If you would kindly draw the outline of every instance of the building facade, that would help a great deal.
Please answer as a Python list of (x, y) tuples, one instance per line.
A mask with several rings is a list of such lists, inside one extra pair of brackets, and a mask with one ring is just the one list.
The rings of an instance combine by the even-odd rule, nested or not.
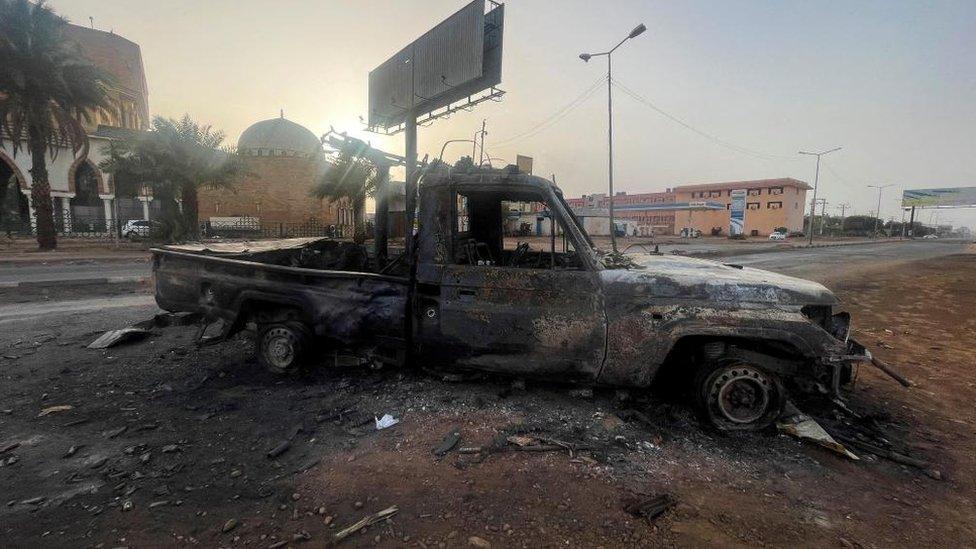
[[(85, 57), (112, 77), (108, 92), (109, 107), (90, 113), (91, 121), (79, 118), (90, 140), (90, 150), (86, 159), (77, 158), (69, 148), (63, 148), (54, 155), (49, 154), (46, 160), (57, 229), (63, 234), (108, 232), (116, 215), (121, 219), (141, 218), (149, 215), (150, 199), (146, 194), (117, 201), (110, 176), (97, 167), (105, 156), (102, 150), (114, 139), (119, 139), (148, 128), (149, 120), (148, 92), (140, 48), (137, 44), (113, 33), (69, 24), (64, 33)], [(5, 141), (0, 152), (0, 229), (29, 232), (33, 229), (35, 216), (29, 190), (33, 183), (30, 173), (31, 156), (24, 146), (15, 155), (9, 139)]]
[(282, 117), (257, 122), (246, 129), (237, 140), (237, 151), (244, 160), (244, 178), (229, 189), (202, 189), (199, 194), (199, 217), (201, 222), (217, 223), (237, 219), (259, 226), (267, 233), (273, 233), (279, 228), (296, 230), (302, 227), (329, 226), (351, 227), (353, 223), (352, 210), (344, 199), (335, 203), (312, 197), (309, 192), (325, 171), (327, 164), (320, 141), (309, 129)]
[(811, 187), (805, 182), (791, 178), (769, 179), (680, 186), (674, 189), (676, 202), (719, 204), (723, 209), (691, 210), (690, 222), (678, 224), (699, 230), (704, 234), (711, 234), (714, 229), (721, 229), (720, 235), (728, 236), (731, 208), (731, 194), (733, 190), (746, 190), (746, 206), (744, 214), (744, 234), (748, 236), (766, 236), (783, 226), (789, 231), (802, 231), (806, 194)]
[[(745, 235), (766, 236), (778, 228), (785, 227), (790, 231), (803, 230), (804, 208), (806, 193), (811, 187), (805, 182), (790, 178), (773, 179), (686, 185), (660, 192), (629, 194), (621, 192), (616, 194), (613, 201), (618, 230), (630, 236), (675, 235), (692, 230), (708, 235), (728, 236), (731, 210), (731, 191), (746, 190), (747, 196), (744, 224)], [(566, 200), (577, 214), (606, 215), (609, 205), (607, 194), (594, 194)], [(606, 224), (606, 232), (593, 234), (609, 234), (609, 224)]]

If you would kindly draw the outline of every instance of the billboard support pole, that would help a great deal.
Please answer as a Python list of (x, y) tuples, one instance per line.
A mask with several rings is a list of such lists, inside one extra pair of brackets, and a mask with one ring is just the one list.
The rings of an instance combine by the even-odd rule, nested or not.
[(413, 266), (415, 260), (414, 255), (414, 245), (413, 230), (416, 210), (417, 188), (417, 126), (415, 113), (412, 111), (407, 114), (405, 124), (405, 167), (406, 171), (405, 194), (405, 234), (406, 238), (405, 247), (409, 265)]
[(917, 208), (913, 205), (911, 209), (910, 219), (908, 233), (909, 238), (914, 238), (914, 224), (916, 209)]

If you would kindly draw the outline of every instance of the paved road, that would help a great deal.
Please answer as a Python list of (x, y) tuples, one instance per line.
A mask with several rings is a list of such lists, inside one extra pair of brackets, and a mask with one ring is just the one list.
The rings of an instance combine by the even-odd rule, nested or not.
[(779, 252), (754, 253), (722, 257), (719, 261), (769, 270), (796, 276), (810, 276), (826, 272), (837, 274), (875, 263), (901, 262), (926, 259), (963, 252), (969, 246), (969, 242), (918, 240), (913, 241), (798, 249)]
[(23, 265), (9, 264), (0, 264), (0, 284), (30, 282), (37, 283), (121, 277), (144, 277), (150, 275), (150, 265), (147, 259), (128, 261), (82, 261), (66, 263), (34, 264)]

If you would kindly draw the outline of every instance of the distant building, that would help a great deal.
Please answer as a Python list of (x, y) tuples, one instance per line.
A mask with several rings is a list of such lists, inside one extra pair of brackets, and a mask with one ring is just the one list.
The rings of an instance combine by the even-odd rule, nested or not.
[[(675, 221), (674, 194), (669, 191), (663, 192), (640, 193), (636, 194), (617, 193), (614, 199), (614, 212), (615, 220), (628, 222), (628, 235), (649, 236), (656, 234), (673, 234)], [(608, 211), (609, 201), (605, 192), (567, 200), (568, 204), (584, 217), (593, 218), (593, 227), (598, 229), (597, 235), (609, 235)], [(594, 220), (602, 216), (607, 216), (607, 223), (599, 223)]]
[[(121, 219), (140, 218), (148, 214), (149, 198), (145, 195), (130, 199), (121, 199), (115, 204), (115, 190), (109, 176), (97, 167), (104, 158), (102, 151), (111, 140), (123, 138), (148, 128), (149, 112), (146, 77), (139, 45), (113, 33), (69, 24), (64, 33), (85, 57), (112, 77), (108, 91), (109, 108), (100, 108), (91, 113), (91, 122), (79, 117), (90, 141), (90, 151), (87, 159), (77, 159), (69, 148), (60, 149), (56, 157), (48, 156), (47, 166), (57, 230), (61, 233), (94, 232), (107, 232), (117, 205)], [(0, 184), (6, 192), (0, 193), (0, 214), (5, 229), (31, 231), (35, 217), (33, 206), (30, 202), (30, 189), (33, 183), (30, 173), (31, 156), (24, 146), (15, 156), (9, 141), (5, 140), (0, 152)]]
[(731, 191), (736, 190), (747, 190), (744, 220), (744, 234), (748, 236), (767, 236), (777, 228), (786, 227), (788, 231), (803, 231), (804, 208), (807, 190), (812, 189), (807, 183), (793, 178), (770, 179), (679, 186), (674, 189), (676, 203), (688, 203), (703, 202), (721, 205), (723, 209), (715, 210), (691, 211), (690, 220), (678, 220), (679, 228), (687, 226), (700, 230), (703, 234), (710, 234), (713, 229), (721, 229), (721, 234), (728, 236), (731, 202)]
[[(802, 231), (806, 191), (811, 188), (807, 183), (791, 178), (772, 179), (715, 183), (679, 186), (662, 192), (631, 194), (617, 193), (613, 200), (615, 219), (628, 236), (676, 235), (686, 228), (695, 229), (706, 235), (713, 233), (728, 236), (731, 206), (731, 190), (747, 190), (744, 225), (745, 235), (765, 236), (782, 226), (791, 231)], [(608, 215), (609, 199), (605, 193), (567, 199), (568, 204), (582, 217), (597, 217)], [(609, 224), (592, 223), (593, 228), (605, 227), (607, 231), (591, 233), (596, 235), (609, 234)]]
[(310, 191), (325, 171), (327, 164), (320, 141), (310, 130), (281, 116), (258, 122), (244, 130), (237, 142), (237, 151), (243, 157), (245, 174), (242, 181), (235, 183), (232, 189), (206, 189), (199, 192), (199, 220), (204, 223), (211, 219), (245, 218), (271, 232), (276, 228), (295, 229), (302, 225), (333, 225), (347, 227), (353, 226), (353, 211), (345, 200), (333, 204), (328, 201), (311, 197)]

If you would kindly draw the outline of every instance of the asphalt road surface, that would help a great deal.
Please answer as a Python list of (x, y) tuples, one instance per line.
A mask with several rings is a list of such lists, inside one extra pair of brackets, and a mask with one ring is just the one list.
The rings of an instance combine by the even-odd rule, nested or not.
[(0, 284), (30, 282), (34, 283), (84, 280), (89, 279), (122, 277), (127, 278), (144, 277), (150, 275), (150, 264), (147, 259), (131, 261), (102, 261), (90, 260), (74, 262), (19, 265), (15, 264), (0, 264)]
[[(944, 241), (915, 241), (905, 242), (789, 250), (778, 252), (754, 253), (720, 258), (719, 261), (775, 271), (790, 275), (825, 281), (836, 275), (880, 265), (933, 258), (958, 253), (968, 248), (969, 243)], [(95, 331), (123, 327), (136, 321), (145, 319), (158, 311), (152, 295), (144, 293), (115, 296), (8, 304), (0, 303), (0, 343), (9, 343), (11, 337), (29, 337), (32, 332), (48, 330), (57, 327), (74, 332), (89, 330)], [(80, 265), (45, 265), (25, 267), (6, 267), (0, 270), (0, 280), (37, 280), (55, 276), (86, 278), (111, 276), (148, 275), (148, 263), (97, 263)], [(19, 270), (33, 273), (16, 275), (11, 272)]]

